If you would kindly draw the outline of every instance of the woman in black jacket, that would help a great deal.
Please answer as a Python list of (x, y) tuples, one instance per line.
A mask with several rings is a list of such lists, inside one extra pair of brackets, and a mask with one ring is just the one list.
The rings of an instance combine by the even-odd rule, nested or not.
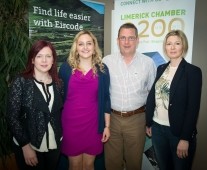
[(156, 79), (147, 99), (146, 110), (146, 119), (147, 123), (146, 132), (149, 136), (152, 136), (152, 143), (154, 147), (158, 163), (160, 170), (168, 170), (172, 169), (177, 170), (190, 170), (191, 168), (192, 162), (196, 147), (196, 126), (200, 105), (202, 82), (202, 74), (200, 68), (186, 62), (186, 61), (183, 57), (186, 55), (188, 48), (187, 38), (183, 32), (179, 30), (173, 30), (166, 35), (163, 45), (164, 51), (171, 61), (158, 67)]
[(28, 60), (25, 71), (24, 71), (14, 79), (11, 85), (8, 98), (8, 109), (7, 120), (13, 136), (14, 150), (18, 166), (20, 170), (26, 170), (30, 169), (41, 170), (46, 169), (55, 170), (60, 151), (60, 143), (62, 138), (61, 117), (63, 91), (62, 84), (58, 77), (57, 70), (57, 55), (54, 48), (50, 42), (40, 40), (33, 44), (28, 55)]

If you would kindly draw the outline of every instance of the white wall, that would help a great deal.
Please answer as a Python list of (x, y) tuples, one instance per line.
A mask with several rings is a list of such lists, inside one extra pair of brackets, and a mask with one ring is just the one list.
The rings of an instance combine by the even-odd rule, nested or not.
[(104, 28), (104, 55), (107, 55), (111, 53), (111, 23), (112, 25), (111, 20), (112, 16), (111, 18), (112, 11), (114, 8), (114, 1), (112, 0), (94, 0), (92, 1), (101, 2), (105, 4), (105, 13)]
[(198, 0), (197, 0), (196, 4), (195, 17), (194, 35), (193, 52), (192, 63), (198, 66), (202, 69), (203, 77), (203, 82), (202, 95), (200, 112), (198, 122), (198, 139), (196, 155), (195, 156), (193, 170), (207, 170), (207, 51), (206, 53), (207, 47), (207, 20), (205, 16), (206, 16), (206, 9), (204, 4), (204, 1)]

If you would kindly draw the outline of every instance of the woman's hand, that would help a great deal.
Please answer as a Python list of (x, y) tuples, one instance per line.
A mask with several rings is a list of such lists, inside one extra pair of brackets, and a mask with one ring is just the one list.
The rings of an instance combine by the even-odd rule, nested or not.
[(105, 127), (104, 130), (102, 138), (102, 140), (100, 141), (105, 142), (109, 139), (110, 135), (110, 131), (109, 127)]
[(177, 147), (177, 156), (180, 158), (186, 158), (188, 155), (189, 142), (185, 140), (180, 140)]
[(24, 157), (26, 164), (32, 166), (36, 166), (38, 163), (38, 161), (35, 150), (29, 145), (31, 144), (28, 144), (22, 147)]
[(146, 133), (150, 138), (152, 135), (151, 127), (147, 127), (146, 125)]

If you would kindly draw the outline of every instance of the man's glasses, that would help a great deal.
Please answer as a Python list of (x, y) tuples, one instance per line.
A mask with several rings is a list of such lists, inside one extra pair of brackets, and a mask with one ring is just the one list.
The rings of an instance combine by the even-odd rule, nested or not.
[(118, 40), (122, 41), (126, 41), (126, 40), (130, 41), (134, 41), (138, 38), (134, 36), (124, 37), (126, 36), (122, 36), (118, 38), (120, 39)]

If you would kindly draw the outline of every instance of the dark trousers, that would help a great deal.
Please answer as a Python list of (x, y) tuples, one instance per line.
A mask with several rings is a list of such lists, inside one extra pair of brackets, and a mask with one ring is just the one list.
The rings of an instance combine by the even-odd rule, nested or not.
[(182, 159), (178, 157), (176, 153), (178, 144), (180, 139), (172, 134), (170, 128), (171, 127), (161, 125), (155, 122), (154, 122), (152, 126), (152, 143), (154, 147), (157, 160), (160, 170), (191, 170), (192, 163), (196, 148), (196, 137), (195, 137), (190, 141), (189, 142), (188, 157)]
[(56, 170), (59, 157), (60, 153), (60, 149), (49, 150), (49, 152), (38, 152), (36, 151), (38, 162), (39, 163), (35, 166), (30, 166), (25, 163), (25, 160), (23, 154), (22, 148), (14, 144), (14, 151), (16, 160), (19, 170)]

